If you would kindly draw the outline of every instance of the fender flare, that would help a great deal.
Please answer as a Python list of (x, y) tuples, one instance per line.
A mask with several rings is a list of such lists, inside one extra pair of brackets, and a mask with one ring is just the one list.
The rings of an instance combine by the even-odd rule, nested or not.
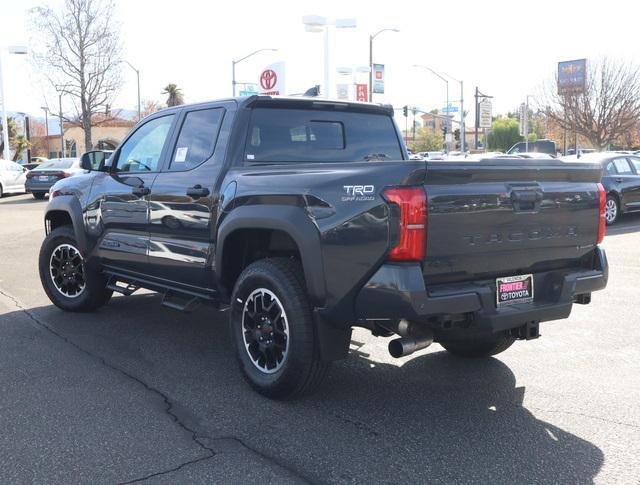
[(82, 254), (86, 256), (88, 248), (87, 239), (84, 226), (83, 212), (79, 201), (75, 196), (69, 195), (62, 195), (51, 199), (47, 206), (44, 218), (45, 224), (45, 230), (48, 234), (46, 221), (49, 219), (49, 213), (56, 211), (66, 212), (71, 219), (76, 241)]
[(217, 285), (222, 288), (222, 271), (224, 259), (224, 249), (226, 238), (235, 231), (241, 229), (259, 229), (278, 230), (286, 233), (293, 239), (299, 249), (308, 293), (313, 304), (319, 307), (323, 306), (326, 294), (324, 271), (319, 231), (304, 210), (299, 207), (287, 205), (268, 205), (262, 206), (249, 205), (236, 208), (226, 217), (219, 227), (216, 245), (215, 262)]

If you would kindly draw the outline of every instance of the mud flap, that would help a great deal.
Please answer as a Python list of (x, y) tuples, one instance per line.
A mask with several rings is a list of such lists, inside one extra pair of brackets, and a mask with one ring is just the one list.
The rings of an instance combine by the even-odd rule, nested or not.
[(317, 311), (313, 311), (314, 327), (321, 359), (323, 361), (332, 361), (345, 359), (348, 355), (351, 338), (352, 330), (350, 326), (339, 327), (323, 319), (319, 315)]

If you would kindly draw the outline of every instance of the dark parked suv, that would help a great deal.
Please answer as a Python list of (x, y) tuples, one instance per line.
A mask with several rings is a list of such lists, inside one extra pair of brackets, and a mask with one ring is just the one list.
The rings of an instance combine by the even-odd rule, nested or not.
[(390, 337), (389, 350), (394, 357), (406, 356), (436, 341), (451, 353), (466, 357), (486, 357), (506, 350), (516, 340), (537, 339), (540, 322), (568, 318), (574, 303), (588, 304), (592, 293), (607, 285), (607, 262), (603, 248), (605, 195), (600, 164), (543, 159), (457, 160), (430, 162), (409, 160), (390, 106), (303, 98), (256, 96), (165, 109), (141, 121), (108, 159), (96, 152), (83, 156), (84, 173), (55, 183), (45, 215), (46, 235), (38, 261), (44, 291), (55, 305), (69, 311), (91, 311), (107, 303), (114, 291), (128, 295), (143, 287), (162, 293), (164, 306), (187, 311), (200, 302), (229, 309), (229, 322), (238, 362), (246, 379), (257, 391), (274, 398), (292, 397), (313, 389), (324, 378), (330, 362), (347, 356), (353, 326), (363, 327), (378, 336)]

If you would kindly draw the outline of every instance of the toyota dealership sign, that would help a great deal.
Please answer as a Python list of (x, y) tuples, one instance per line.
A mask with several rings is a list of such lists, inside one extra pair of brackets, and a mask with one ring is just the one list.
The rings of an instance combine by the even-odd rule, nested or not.
[(261, 94), (270, 95), (285, 95), (285, 62), (279, 62), (271, 65), (262, 70), (259, 76), (259, 86)]

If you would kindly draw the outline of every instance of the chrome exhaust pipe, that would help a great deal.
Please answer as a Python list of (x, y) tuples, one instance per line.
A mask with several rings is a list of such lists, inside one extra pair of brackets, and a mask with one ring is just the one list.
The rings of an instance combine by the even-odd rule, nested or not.
[(403, 357), (428, 347), (433, 343), (433, 336), (417, 338), (415, 337), (403, 337), (395, 339), (389, 342), (388, 347), (389, 352), (392, 357), (397, 358)]

